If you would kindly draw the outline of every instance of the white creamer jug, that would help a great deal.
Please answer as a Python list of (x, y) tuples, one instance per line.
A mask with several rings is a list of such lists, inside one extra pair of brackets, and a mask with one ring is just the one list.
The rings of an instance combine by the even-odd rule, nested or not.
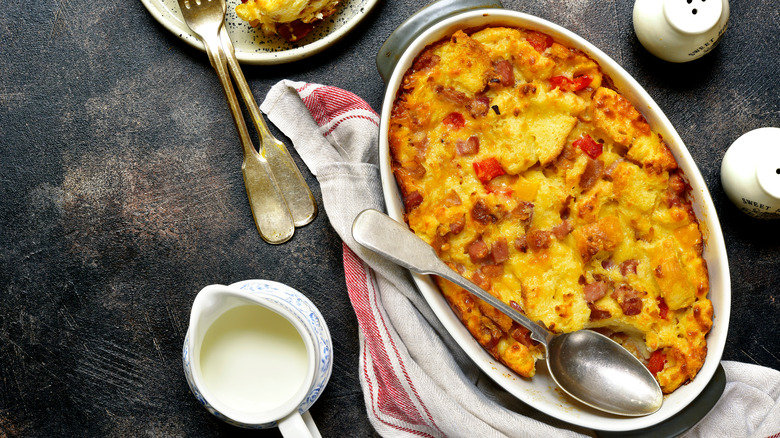
[(311, 302), (299, 292), (283, 284), (264, 280), (249, 280), (228, 286), (211, 284), (200, 291), (193, 302), (189, 326), (183, 349), (183, 363), (186, 378), (194, 395), (207, 410), (222, 420), (241, 427), (257, 429), (278, 427), (285, 437), (310, 437), (317, 438), (321, 436), (308, 410), (322, 392), (331, 374), (333, 361), (331, 337), (321, 314)]
[(709, 52), (717, 45), (726, 30), (730, 12), (728, 0), (636, 0), (633, 12), (633, 23), (635, 32), (642, 45), (650, 52), (656, 56), (667, 61), (679, 63), (695, 60)]
[(766, 127), (749, 131), (738, 138), (729, 148), (723, 158), (721, 165), (721, 182), (727, 196), (741, 211), (753, 217), (761, 219), (780, 219), (780, 128)]

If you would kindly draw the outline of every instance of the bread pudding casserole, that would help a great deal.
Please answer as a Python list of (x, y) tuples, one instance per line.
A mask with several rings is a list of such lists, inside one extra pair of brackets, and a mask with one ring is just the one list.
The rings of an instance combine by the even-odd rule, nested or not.
[[(709, 286), (707, 265), (702, 256), (703, 237), (688, 194), (690, 188), (665, 142), (632, 104), (618, 92), (596, 62), (579, 50), (564, 46), (542, 32), (505, 27), (490, 27), (460, 31), (424, 49), (407, 71), (396, 95), (389, 123), (391, 165), (403, 198), (406, 222), (415, 233), (434, 247), (440, 257), (453, 269), (514, 308), (556, 333), (592, 328), (612, 338), (645, 362), (667, 394), (695, 377), (707, 354), (706, 336), (712, 326), (713, 306), (707, 297)], [(520, 376), (533, 377), (536, 360), (543, 357), (543, 347), (531, 339), (527, 330), (474, 296), (444, 279), (434, 278), (451, 308), (485, 350)]]
[(335, 12), (340, 0), (244, 0), (236, 6), (236, 13), (239, 18), (250, 23), (254, 27), (259, 27), (267, 35), (277, 35), (290, 42), (295, 42), (308, 35), (313, 28)]

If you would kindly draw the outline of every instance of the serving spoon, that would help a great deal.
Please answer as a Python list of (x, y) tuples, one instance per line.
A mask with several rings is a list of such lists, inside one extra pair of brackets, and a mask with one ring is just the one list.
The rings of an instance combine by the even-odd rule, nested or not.
[(409, 230), (407, 226), (376, 210), (362, 211), (353, 222), (352, 233), (354, 239), (368, 249), (405, 268), (421, 274), (433, 274), (448, 280), (480, 298), (531, 331), (531, 338), (544, 345), (546, 352), (546, 361), (552, 378), (563, 391), (575, 399), (589, 406), (609, 413), (626, 416), (641, 416), (650, 414), (660, 409), (663, 399), (661, 388), (648, 368), (627, 350), (606, 336), (591, 330), (581, 330), (569, 333), (556, 334), (551, 332), (455, 272), (438, 257), (432, 247)]

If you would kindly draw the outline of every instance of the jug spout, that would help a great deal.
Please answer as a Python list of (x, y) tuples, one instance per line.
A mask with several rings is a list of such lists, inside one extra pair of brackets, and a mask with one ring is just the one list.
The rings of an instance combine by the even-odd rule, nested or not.
[(251, 304), (262, 305), (260, 298), (246, 291), (228, 286), (222, 285), (210, 285), (201, 290), (196, 297), (191, 308), (190, 319), (190, 333), (192, 337), (191, 341), (196, 344), (201, 343), (206, 332), (216, 319), (230, 309), (238, 306)]

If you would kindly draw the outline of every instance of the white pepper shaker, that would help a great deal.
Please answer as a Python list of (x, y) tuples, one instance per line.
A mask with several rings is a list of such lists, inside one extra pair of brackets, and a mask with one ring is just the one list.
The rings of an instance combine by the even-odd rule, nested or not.
[(639, 40), (646, 49), (656, 56), (667, 61), (680, 63), (695, 60), (712, 50), (718, 43), (726, 30), (730, 12), (728, 0), (635, 0), (633, 14), (633, 23), (635, 32)]
[(780, 128), (764, 127), (746, 133), (739, 137), (729, 148), (723, 158), (721, 166), (721, 181), (725, 192), (731, 201), (743, 212), (753, 217), (761, 219), (780, 219)]

